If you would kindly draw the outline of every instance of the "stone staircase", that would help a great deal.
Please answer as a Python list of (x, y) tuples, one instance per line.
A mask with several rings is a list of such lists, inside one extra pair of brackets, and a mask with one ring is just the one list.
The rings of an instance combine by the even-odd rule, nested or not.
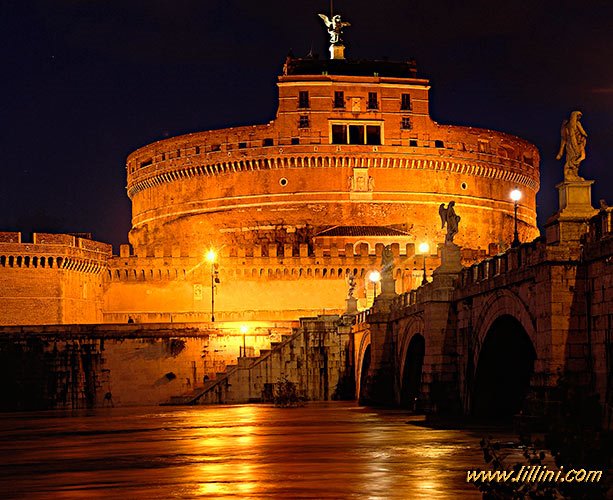
[(332, 398), (340, 378), (345, 374), (345, 350), (348, 343), (348, 335), (339, 333), (339, 315), (323, 315), (316, 318), (302, 318), (300, 327), (294, 329), (291, 335), (282, 335), (280, 342), (271, 342), (270, 349), (262, 349), (258, 356), (240, 356), (235, 364), (227, 365), (225, 371), (216, 374), (216, 378), (187, 393), (172, 397), (162, 405), (231, 404), (267, 401), (271, 400), (274, 384), (284, 377), (296, 384), (300, 393), (308, 400), (327, 400)]
[[(237, 359), (237, 364), (228, 364), (225, 371), (216, 373), (216, 379), (207, 381), (203, 386), (196, 387), (190, 392), (177, 396), (173, 396), (166, 402), (160, 404), (160, 406), (180, 406), (200, 404), (200, 400), (203, 398), (210, 400), (212, 395), (215, 400), (215, 391), (228, 384), (229, 378), (239, 370), (239, 365), (242, 369), (246, 365), (248, 369), (270, 358), (272, 353), (281, 351), (285, 345), (289, 344), (294, 338), (301, 335), (301, 331), (295, 331), (292, 335), (281, 335), (281, 341), (275, 342), (271, 342), (270, 349), (261, 349), (258, 356), (242, 356)], [(225, 402), (224, 401), (206, 401), (212, 403), (216, 402), (221, 403)]]

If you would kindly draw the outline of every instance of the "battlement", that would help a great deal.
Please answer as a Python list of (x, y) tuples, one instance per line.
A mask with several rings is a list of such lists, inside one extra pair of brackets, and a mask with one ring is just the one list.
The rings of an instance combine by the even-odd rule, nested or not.
[(22, 243), (22, 234), (18, 232), (0, 232), (0, 267), (7, 268), (38, 269), (57, 269), (98, 274), (106, 267), (106, 261), (112, 254), (112, 246), (104, 243), (67, 234), (33, 233), (32, 243)]

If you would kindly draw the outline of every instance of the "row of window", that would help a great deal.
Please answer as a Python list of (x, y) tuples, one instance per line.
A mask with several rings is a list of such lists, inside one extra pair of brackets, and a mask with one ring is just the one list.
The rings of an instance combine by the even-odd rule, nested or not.
[[(382, 133), (380, 125), (364, 123), (337, 123), (331, 125), (331, 144), (342, 145), (382, 145)], [(300, 128), (309, 128), (309, 115), (301, 115), (299, 125)], [(490, 148), (488, 144), (480, 140), (478, 150), (481, 154)], [(262, 146), (267, 147), (274, 146), (274, 142), (273, 138), (266, 138), (262, 140)], [(152, 157), (140, 162), (140, 168), (147, 167), (153, 163)], [(411, 129), (410, 119), (403, 117), (402, 128), (407, 129)], [(434, 148), (445, 148), (444, 140), (434, 140)], [(419, 147), (418, 139), (409, 139), (408, 147)], [(214, 144), (210, 146), (210, 152), (221, 151), (221, 144)], [(300, 145), (300, 137), (294, 137), (290, 139), (290, 145)], [(523, 161), (531, 165), (533, 164), (533, 158), (523, 155)], [(238, 142), (238, 149), (244, 149), (248, 147), (248, 142)], [(195, 149), (198, 155), (202, 149), (198, 145)], [(427, 142), (422, 144), (423, 147), (429, 147)], [(162, 156), (163, 161), (166, 157), (165, 152)], [(230, 144), (226, 148), (231, 149)], [(181, 150), (177, 150), (178, 156)]]
[[(299, 118), (298, 128), (310, 128), (310, 120), (309, 115), (300, 115)], [(412, 126), (411, 117), (402, 117), (401, 122), (401, 129), (406, 130), (411, 130)]]
[[(344, 109), (346, 106), (345, 91), (334, 91), (333, 107), (336, 109)], [(310, 108), (310, 100), (309, 91), (299, 91), (298, 102), (298, 108), (302, 109), (306, 109)], [(372, 110), (378, 110), (379, 108), (378, 92), (368, 92), (367, 109)], [(400, 109), (407, 111), (412, 109), (411, 96), (407, 93), (401, 94)]]

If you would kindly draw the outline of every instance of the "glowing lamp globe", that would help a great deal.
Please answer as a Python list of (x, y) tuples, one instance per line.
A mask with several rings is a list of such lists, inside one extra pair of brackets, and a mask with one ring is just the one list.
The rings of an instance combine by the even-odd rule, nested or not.
[(211, 263), (215, 262), (217, 256), (215, 251), (212, 249), (210, 249), (206, 254), (206, 260)]
[(510, 197), (513, 202), (518, 202), (522, 197), (522, 193), (519, 189), (515, 188), (517, 189), (512, 190), (510, 194)]

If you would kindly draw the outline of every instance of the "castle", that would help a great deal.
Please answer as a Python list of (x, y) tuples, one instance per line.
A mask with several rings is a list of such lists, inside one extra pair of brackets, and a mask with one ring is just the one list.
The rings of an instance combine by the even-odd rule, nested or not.
[[(274, 382), (288, 376), (308, 399), (355, 398), (380, 404), (412, 404), (417, 400), (437, 411), (474, 412), (496, 408), (509, 415), (520, 410), (525, 400), (550, 405), (562, 373), (573, 376), (577, 386), (600, 401), (611, 419), (610, 358), (613, 210), (603, 203), (599, 212), (591, 207), (591, 182), (568, 174), (558, 186), (560, 210), (547, 221), (545, 234), (539, 238), (535, 209), (539, 180), (539, 153), (534, 146), (519, 138), (490, 130), (438, 124), (429, 115), (429, 81), (418, 76), (414, 62), (345, 60), (337, 16), (326, 21), (331, 35), (330, 60), (288, 56), (278, 79), (279, 103), (276, 118), (268, 124), (194, 133), (155, 142), (133, 152), (127, 159), (127, 193), (132, 203), (132, 226), (128, 241), (115, 256), (111, 247), (82, 234), (34, 234), (31, 242), (23, 241), (20, 233), (0, 233), (0, 374), (7, 387), (0, 409), (98, 406), (110, 399), (119, 404), (240, 402), (270, 400)], [(442, 229), (443, 203), (461, 217), (461, 231)]]
[[(288, 56), (278, 80), (279, 100), (277, 115), (270, 123), (187, 134), (155, 142), (132, 152), (126, 161), (127, 193), (132, 203), (132, 227), (127, 244), (114, 256), (110, 246), (76, 235), (35, 234), (29, 243), (18, 233), (0, 233), (0, 298), (5, 305), (0, 311), (0, 325), (94, 323), (203, 322), (264, 324), (290, 321), (324, 312), (339, 313), (344, 310), (348, 277), (355, 276), (359, 309), (371, 306), (378, 285), (367, 278), (378, 267), (383, 246), (390, 245), (395, 258), (396, 292), (414, 289), (438, 264), (444, 233), (440, 228), (438, 205), (453, 200), (463, 228), (455, 240), (463, 249), (463, 263), (470, 264), (501, 251), (512, 241), (515, 207), (508, 194), (517, 187), (523, 195), (517, 211), (520, 240), (528, 241), (537, 236), (535, 199), (539, 186), (539, 153), (534, 146), (519, 138), (491, 130), (437, 124), (429, 115), (429, 80), (418, 77), (414, 62), (344, 60), (337, 44), (331, 60)], [(417, 249), (424, 242), (430, 243), (427, 255)]]

